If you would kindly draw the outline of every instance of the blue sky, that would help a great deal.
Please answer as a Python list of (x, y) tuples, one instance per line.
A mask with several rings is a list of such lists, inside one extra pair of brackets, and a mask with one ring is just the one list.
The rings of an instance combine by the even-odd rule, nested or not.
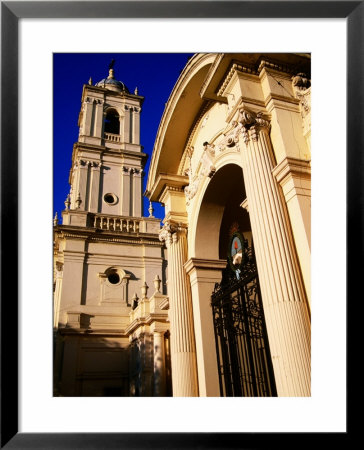
[[(151, 156), (156, 135), (166, 102), (181, 72), (192, 54), (180, 53), (171, 54), (165, 53), (156, 54), (152, 53), (55, 53), (53, 59), (53, 190), (53, 215), (56, 210), (61, 224), (61, 212), (64, 208), (64, 202), (69, 191), (68, 177), (70, 172), (73, 143), (77, 141), (78, 133), (78, 117), (81, 105), (81, 99), (83, 84), (87, 84), (91, 76), (93, 84), (108, 76), (108, 64), (115, 58), (115, 78), (123, 82), (132, 93), (137, 86), (140, 95), (145, 96), (141, 117), (141, 144), (149, 157), (145, 168), (148, 173)], [(162, 219), (164, 215), (164, 209), (158, 204), (153, 204), (155, 216)], [(144, 215), (148, 217), (148, 201), (144, 198)], [(147, 178), (147, 173), (144, 178), (144, 190)]]

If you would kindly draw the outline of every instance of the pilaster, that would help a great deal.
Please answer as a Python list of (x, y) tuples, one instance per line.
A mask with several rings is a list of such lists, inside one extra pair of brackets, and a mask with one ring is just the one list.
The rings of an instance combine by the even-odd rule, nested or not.
[(72, 188), (71, 209), (77, 209), (81, 211), (85, 211), (86, 209), (87, 186), (88, 182), (89, 162), (80, 159), (76, 162), (74, 168), (75, 172), (75, 182)]
[(59, 316), (60, 305), (62, 288), (63, 272), (63, 264), (57, 262), (56, 264), (55, 271), (55, 277), (54, 298), (54, 310), (53, 314), (54, 318), (54, 322), (53, 325), (55, 329), (58, 328)]
[(59, 319), (59, 323), (64, 326), (67, 322), (67, 315), (68, 311), (82, 304), (83, 271), (84, 270), (85, 254), (85, 242), (82, 240), (73, 240), (69, 239), (63, 252), (64, 258), (62, 289), (60, 300)]
[(130, 135), (130, 127), (131, 123), (130, 114), (131, 114), (130, 107), (127, 105), (124, 106), (125, 110), (124, 122), (123, 137), (123, 141), (126, 142), (131, 142)]
[(93, 125), (92, 121), (93, 117), (94, 103), (92, 102), (88, 99), (86, 99), (83, 105), (83, 109), (84, 109), (83, 113), (84, 115), (83, 120), (82, 135), (87, 136), (92, 136), (93, 132)]
[(286, 73), (266, 67), (263, 67), (260, 73), (260, 77), (266, 108), (271, 117), (271, 139), (274, 146), (275, 156), (277, 163), (281, 162), (286, 157), (298, 157), (302, 159), (308, 159), (310, 154), (310, 150), (305, 137), (302, 131), (302, 121), (299, 103), (298, 99), (293, 96), (294, 92), (292, 88), (291, 74)]
[(103, 104), (99, 101), (98, 101), (95, 106), (95, 110), (94, 129), (94, 136), (101, 139), (103, 135), (103, 127), (104, 117)]
[(310, 299), (311, 283), (310, 284), (311, 232), (311, 172), (310, 161), (293, 158), (285, 158), (282, 162), (273, 169), (273, 174), (280, 185), (287, 205), (290, 221), (292, 225), (292, 229), (303, 278), (309, 303)]
[(89, 211), (95, 213), (99, 212), (99, 203), (100, 181), (100, 175), (101, 163), (94, 163), (91, 168), (91, 179), (90, 183), (91, 185), (89, 203)]
[(195, 334), (198, 376), (199, 386), (199, 395), (202, 397), (208, 396), (219, 397), (220, 393), (216, 352), (213, 346), (215, 339), (213, 323), (213, 317), (210, 298), (215, 285), (221, 281), (222, 271), (226, 266), (226, 260), (208, 260), (204, 259), (190, 258), (185, 264), (185, 269), (190, 279), (192, 295), (193, 311), (193, 316), (195, 328)]
[(154, 363), (154, 378), (153, 395), (158, 397), (166, 395), (166, 380), (165, 357), (164, 333), (159, 331), (153, 331), (153, 341)]
[(132, 138), (131, 142), (134, 144), (138, 144), (139, 146), (140, 140), (140, 109), (135, 107), (133, 107), (131, 112), (132, 116), (132, 125), (133, 123), (132, 132)]
[(241, 128), (242, 152), (242, 162), (250, 216), (266, 322), (278, 396), (310, 396), (310, 319), (307, 301), (302, 281), (285, 203), (280, 194), (278, 185), (272, 173), (274, 166), (273, 150), (269, 135), (270, 123), (260, 112), (258, 115), (241, 108), (239, 116), (239, 124)]
[(131, 171), (129, 167), (124, 166), (122, 167), (121, 168), (121, 175), (122, 189), (121, 196), (122, 194), (121, 205), (121, 215), (125, 216), (129, 216), (131, 215), (130, 206), (131, 201), (130, 196), (131, 195), (130, 188), (131, 183), (130, 179), (131, 175)]
[(133, 169), (133, 197), (132, 201), (133, 207), (133, 214), (132, 212), (133, 217), (141, 217), (142, 215), (142, 180), (143, 170), (141, 169)]

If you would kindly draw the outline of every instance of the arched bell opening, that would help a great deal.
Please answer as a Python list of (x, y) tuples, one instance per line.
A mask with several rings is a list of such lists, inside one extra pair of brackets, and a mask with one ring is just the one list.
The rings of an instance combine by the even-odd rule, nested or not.
[(104, 120), (104, 132), (119, 135), (120, 133), (120, 120), (118, 112), (114, 109), (109, 108), (106, 112)]

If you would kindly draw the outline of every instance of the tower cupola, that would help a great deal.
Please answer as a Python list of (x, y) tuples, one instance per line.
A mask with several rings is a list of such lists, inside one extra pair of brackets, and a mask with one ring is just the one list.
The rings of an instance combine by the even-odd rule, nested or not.
[(125, 84), (121, 81), (119, 81), (115, 79), (114, 70), (113, 65), (114, 67), (115, 62), (114, 58), (109, 65), (109, 73), (108, 77), (103, 79), (95, 84), (95, 86), (104, 88), (118, 92), (130, 93), (129, 92), (129, 91)]

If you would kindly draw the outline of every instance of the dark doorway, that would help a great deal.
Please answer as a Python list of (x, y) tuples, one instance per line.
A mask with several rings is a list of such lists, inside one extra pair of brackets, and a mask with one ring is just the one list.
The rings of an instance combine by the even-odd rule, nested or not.
[[(211, 299), (212, 306), (220, 388), (220, 396), (235, 396), (258, 397), (277, 396), (261, 298), (258, 276), (253, 247), (248, 247), (248, 241), (242, 237), (241, 255), (237, 258), (230, 258), (224, 271), (221, 283), (216, 285)], [(236, 244), (236, 240), (233, 235), (231, 243)]]

